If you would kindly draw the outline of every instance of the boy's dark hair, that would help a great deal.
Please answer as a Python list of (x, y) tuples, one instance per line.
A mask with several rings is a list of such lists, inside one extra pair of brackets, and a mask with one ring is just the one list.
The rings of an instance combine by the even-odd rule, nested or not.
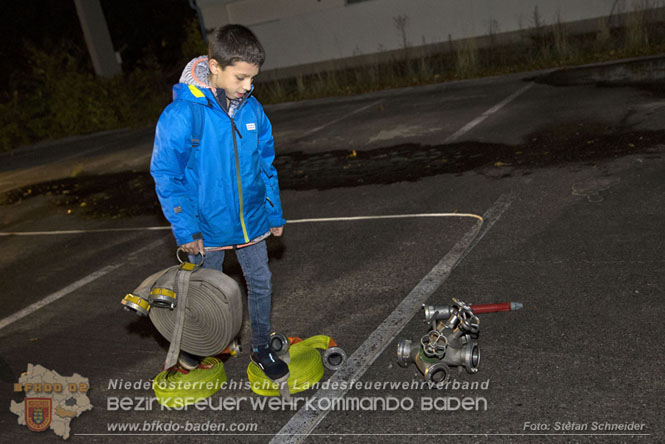
[(250, 63), (260, 66), (264, 63), (265, 57), (265, 51), (255, 35), (247, 28), (241, 25), (235, 25), (234, 24), (224, 26), (215, 32), (214, 38), (210, 40), (208, 47), (209, 57), (216, 60), (223, 69), (239, 61)]

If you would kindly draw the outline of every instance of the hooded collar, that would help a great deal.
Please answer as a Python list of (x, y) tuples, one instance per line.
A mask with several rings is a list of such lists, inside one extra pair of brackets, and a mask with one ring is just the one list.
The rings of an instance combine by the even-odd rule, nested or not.
[(208, 56), (200, 56), (193, 59), (187, 64), (182, 73), (178, 83), (185, 83), (183, 84), (193, 85), (197, 87), (210, 89), (209, 81), (210, 71), (208, 65)]
[(223, 90), (212, 88), (209, 83), (210, 73), (208, 62), (208, 56), (204, 55), (193, 59), (187, 64), (182, 73), (179, 82), (185, 84), (207, 89), (214, 95), (223, 110), (232, 117), (243, 102), (252, 95), (254, 87), (253, 84), (250, 89), (242, 98), (236, 99), (229, 99), (228, 106)]

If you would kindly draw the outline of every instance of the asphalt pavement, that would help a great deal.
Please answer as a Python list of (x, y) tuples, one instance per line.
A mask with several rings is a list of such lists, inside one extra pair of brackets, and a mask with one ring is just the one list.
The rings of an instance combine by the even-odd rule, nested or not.
[[(663, 336), (665, 189), (665, 95), (659, 82), (575, 83), (575, 70), (568, 70), (566, 84), (550, 82), (549, 72), (522, 74), (265, 107), (274, 127), (286, 225), (284, 237), (268, 239), (274, 283), (272, 327), (290, 336), (330, 335), (351, 358), (337, 373), (327, 370), (321, 380), (338, 383), (301, 392), (298, 409), (255, 405), (261, 398), (243, 386), (249, 357), (245, 351), (223, 363), (229, 380), (241, 384), (213, 394), (211, 407), (184, 410), (140, 409), (135, 400), (153, 397), (152, 390), (137, 386), (157, 375), (169, 345), (148, 321), (122, 310), (119, 300), (150, 274), (175, 263), (175, 244), (157, 207), (147, 171), (153, 130), (124, 130), (45, 143), (0, 156), (0, 190), (5, 192), (0, 221), (0, 277), (4, 296), (0, 312), (0, 406), (0, 427), (7, 442), (60, 442), (52, 430), (37, 434), (18, 424), (8, 404), (24, 399), (13, 387), (30, 362), (67, 376), (77, 373), (89, 379), (92, 409), (71, 420), (71, 442), (429, 442), (659, 442), (665, 439), (663, 365), (657, 338)], [(420, 304), (447, 305), (454, 298), (471, 303), (517, 301), (525, 304), (521, 311), (480, 315), (478, 373), (454, 372), (447, 387), (426, 388), (416, 367), (397, 366), (397, 343), (404, 338), (418, 342), (427, 331)], [(235, 430), (195, 435), (185, 426), (215, 422)], [(238, 262), (230, 254), (224, 270), (244, 287)], [(329, 399), (362, 401), (363, 409), (348, 401), (327, 409)], [(239, 408), (213, 408), (226, 399), (239, 402)], [(113, 404), (122, 397), (134, 402), (126, 411)], [(248, 345), (247, 313), (239, 339)], [(118, 424), (139, 424), (137, 431), (119, 431)]]

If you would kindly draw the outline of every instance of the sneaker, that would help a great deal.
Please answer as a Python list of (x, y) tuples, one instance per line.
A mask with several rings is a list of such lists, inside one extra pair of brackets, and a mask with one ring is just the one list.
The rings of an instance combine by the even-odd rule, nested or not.
[(268, 344), (263, 344), (263, 345), (252, 347), (252, 351), (249, 358), (262, 370), (266, 377), (274, 381), (277, 381), (289, 375), (289, 370), (288, 365), (277, 356), (272, 350)]
[(183, 368), (190, 371), (196, 369), (200, 363), (200, 360), (195, 356), (191, 354), (181, 351), (178, 358), (178, 364)]

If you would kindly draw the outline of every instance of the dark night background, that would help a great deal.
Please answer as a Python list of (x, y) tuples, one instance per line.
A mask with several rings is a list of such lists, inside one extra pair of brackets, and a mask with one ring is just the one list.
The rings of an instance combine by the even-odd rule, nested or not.
[(122, 75), (107, 80), (95, 75), (73, 0), (27, 0), (20, 2), (4, 2), (2, 34), (2, 48), (0, 74), (0, 150), (8, 151), (40, 141), (113, 129), (154, 125), (159, 113), (171, 101), (171, 84), (176, 83), (185, 62), (205, 51), (196, 14), (187, 0), (106, 0), (101, 2), (114, 48), (122, 57)]
[[(2, 41), (2, 67), (0, 73), (4, 91), (23, 74), (30, 71), (31, 60), (26, 56), (26, 44), (51, 53), (61, 51), (64, 47), (92, 69), (80, 24), (73, 0), (46, 1), (42, 0), (4, 1), (3, 16), (3, 25), (0, 29), (0, 37)], [(182, 43), (186, 36), (186, 23), (196, 19), (196, 12), (191, 9), (187, 0), (102, 0), (101, 4), (106, 18), (115, 50), (120, 52), (123, 60), (123, 71), (127, 72), (145, 57), (154, 56), (163, 67), (172, 67), (180, 61)]]

